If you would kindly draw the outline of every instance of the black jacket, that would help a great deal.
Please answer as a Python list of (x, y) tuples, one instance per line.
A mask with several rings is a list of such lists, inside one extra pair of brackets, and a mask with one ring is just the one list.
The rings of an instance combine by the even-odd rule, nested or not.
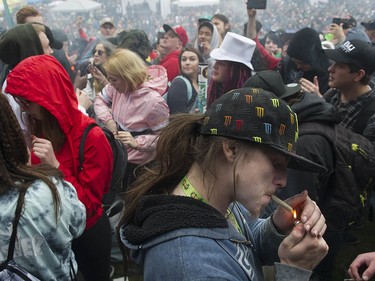
[[(327, 172), (323, 174), (319, 174), (310, 172), (299, 171), (291, 169), (288, 170), (288, 177), (286, 187), (279, 190), (278, 195), (280, 198), (285, 199), (297, 194), (304, 190), (308, 190), (309, 196), (320, 205), (325, 200), (326, 191), (329, 187), (332, 173), (333, 173), (335, 161), (334, 156), (334, 148), (324, 136), (317, 134), (303, 135), (298, 138), (296, 153), (327, 168)], [(334, 107), (323, 99), (309, 93), (305, 93), (300, 101), (290, 107), (296, 112), (298, 118), (299, 130), (302, 130), (304, 124), (311, 122), (329, 124), (333, 125), (338, 122), (336, 115), (336, 111)], [(277, 206), (270, 204), (265, 210), (266, 218)]]

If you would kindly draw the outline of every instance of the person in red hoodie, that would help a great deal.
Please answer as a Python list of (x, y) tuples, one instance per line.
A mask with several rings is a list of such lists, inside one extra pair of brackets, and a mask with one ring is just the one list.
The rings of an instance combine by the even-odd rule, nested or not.
[(164, 23), (163, 28), (165, 32), (163, 37), (160, 41), (160, 47), (159, 62), (156, 64), (162, 65), (167, 71), (168, 78), (168, 82), (171, 82), (174, 78), (180, 74), (179, 61), (179, 56), (182, 48), (185, 47), (188, 42), (188, 36), (184, 28), (180, 25), (176, 25), (172, 27)]
[(77, 98), (72, 84), (67, 73), (61, 65), (54, 57), (47, 55), (40, 55), (26, 58), (17, 65), (8, 76), (7, 81), (6, 92), (12, 95), (20, 106), (25, 118), (32, 139), (31, 150), (31, 161), (33, 165), (41, 164), (49, 164), (63, 172), (65, 180), (69, 181), (75, 187), (80, 201), (86, 206), (86, 228), (82, 236), (73, 241), (73, 249), (78, 263), (78, 267), (84, 276), (85, 280), (109, 280), (110, 262), (111, 234), (109, 220), (102, 208), (102, 197), (108, 191), (113, 169), (113, 154), (110, 146), (102, 130), (98, 127), (94, 127), (88, 134), (84, 144), (84, 159), (80, 169), (79, 150), (82, 135), (87, 126), (95, 121), (82, 113), (78, 108)]

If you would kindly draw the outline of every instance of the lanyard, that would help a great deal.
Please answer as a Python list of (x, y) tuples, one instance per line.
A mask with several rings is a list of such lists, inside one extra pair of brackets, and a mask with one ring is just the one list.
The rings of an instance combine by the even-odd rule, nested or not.
[[(181, 182), (181, 186), (184, 193), (187, 196), (208, 204), (207, 200), (205, 200), (201, 194), (196, 190), (187, 178), (185, 175)], [(239, 233), (242, 233), (241, 229), (232, 211), (228, 208), (227, 213), (225, 217), (229, 220)]]

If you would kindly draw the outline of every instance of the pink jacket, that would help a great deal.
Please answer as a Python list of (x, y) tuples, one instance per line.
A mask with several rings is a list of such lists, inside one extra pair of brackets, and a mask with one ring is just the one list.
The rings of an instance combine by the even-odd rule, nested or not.
[(139, 145), (138, 149), (127, 148), (129, 162), (137, 164), (145, 163), (153, 159), (155, 151), (158, 131), (165, 127), (168, 123), (169, 117), (169, 109), (165, 101), (161, 95), (164, 93), (167, 87), (167, 75), (165, 67), (155, 65), (148, 68), (150, 79), (146, 81), (134, 92), (119, 93), (109, 83), (96, 98), (94, 104), (94, 110), (99, 120), (105, 124), (112, 119), (116, 122), (121, 130), (136, 133), (145, 132), (135, 137)]

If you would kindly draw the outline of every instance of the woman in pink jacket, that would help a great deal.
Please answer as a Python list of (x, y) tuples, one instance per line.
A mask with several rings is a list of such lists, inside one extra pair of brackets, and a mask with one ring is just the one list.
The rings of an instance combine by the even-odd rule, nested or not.
[(128, 154), (127, 178), (125, 183), (127, 187), (133, 180), (133, 170), (137, 165), (149, 162), (154, 158), (155, 151), (158, 132), (168, 124), (169, 116), (169, 109), (162, 95), (166, 90), (168, 80), (165, 68), (161, 66), (151, 66), (147, 67), (144, 61), (135, 53), (126, 49), (118, 49), (109, 57), (104, 65), (110, 84), (106, 86), (96, 98), (94, 108), (97, 118), (125, 144)]

